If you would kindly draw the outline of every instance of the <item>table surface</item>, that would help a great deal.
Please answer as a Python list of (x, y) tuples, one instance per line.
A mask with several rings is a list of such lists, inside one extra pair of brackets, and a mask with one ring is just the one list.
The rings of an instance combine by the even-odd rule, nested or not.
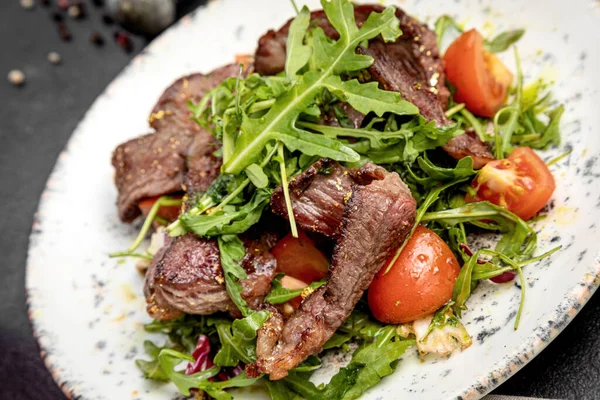
[[(41, 362), (26, 314), (24, 280), (28, 237), (41, 192), (59, 154), (75, 127), (94, 100), (131, 59), (147, 43), (143, 38), (133, 37), (134, 51), (127, 54), (111, 40), (117, 26), (106, 26), (101, 19), (103, 9), (87, 7), (88, 17), (80, 21), (66, 20), (74, 39), (68, 43), (59, 38), (49, 8), (38, 6), (32, 10), (23, 10), (17, 0), (0, 2), (0, 42), (2, 50), (0, 61), (0, 165), (0, 230), (3, 234), (0, 240), (0, 254), (4, 255), (0, 267), (0, 399), (66, 399)], [(551, 398), (600, 399), (600, 295), (595, 295), (570, 325), (541, 354), (494, 392), (500, 394)], [(22, 87), (14, 87), (5, 78), (12, 68), (25, 72), (26, 84)], [(87, 40), (92, 32), (100, 32), (107, 41), (103, 47), (95, 47)], [(63, 59), (61, 65), (54, 65), (47, 61), (47, 53), (57, 51)]]

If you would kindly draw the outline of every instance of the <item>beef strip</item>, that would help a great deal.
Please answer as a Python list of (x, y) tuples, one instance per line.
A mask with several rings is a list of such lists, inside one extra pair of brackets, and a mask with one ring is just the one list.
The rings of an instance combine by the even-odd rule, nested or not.
[(221, 146), (216, 138), (202, 129), (194, 138), (187, 151), (186, 166), (187, 169), (184, 178), (183, 187), (186, 192), (191, 194), (205, 192), (215, 179), (219, 176), (222, 163), (222, 158), (214, 155), (215, 151)]
[[(202, 239), (190, 233), (170, 240), (155, 256), (146, 274), (146, 281), (144, 291), (147, 303), (147, 311), (152, 318), (166, 320), (180, 317), (183, 313), (205, 315), (221, 311), (228, 312), (237, 317), (239, 312), (226, 291), (218, 246), (216, 240)], [(265, 294), (269, 291), (271, 282), (275, 274), (276, 260), (269, 251), (277, 237), (267, 232), (257, 240), (244, 240), (247, 252), (241, 264), (248, 274), (248, 278), (242, 282), (243, 291), (242, 296), (253, 309), (260, 305)]]
[[(407, 187), (396, 173), (391, 173), (373, 164), (367, 164), (360, 169), (352, 171), (354, 182), (351, 186), (351, 194), (342, 214), (341, 222), (342, 228), (334, 249), (328, 282), (306, 298), (286, 322), (282, 314), (276, 312), (258, 332), (256, 366), (259, 372), (267, 373), (273, 381), (285, 377), (290, 369), (298, 365), (308, 356), (322, 351), (322, 347), (349, 315), (385, 261), (404, 240), (414, 223), (416, 215), (416, 203)], [(322, 186), (320, 180), (313, 179), (312, 183)], [(320, 212), (315, 215), (316, 221), (323, 216)], [(336, 201), (343, 202), (342, 194)], [(332, 181), (338, 179), (330, 175)]]
[(197, 132), (202, 129), (196, 122), (190, 119), (191, 114), (188, 108), (188, 101), (198, 102), (205, 94), (220, 84), (224, 79), (237, 76), (239, 72), (239, 66), (236, 64), (231, 64), (218, 68), (207, 74), (196, 73), (180, 78), (165, 90), (155, 105), (149, 118), (150, 125), (157, 131), (172, 131)]
[[(198, 101), (206, 92), (221, 83), (224, 78), (238, 74), (238, 67), (233, 64), (218, 69), (207, 75), (193, 74), (178, 80), (165, 91), (154, 108), (148, 122), (157, 131), (119, 145), (113, 154), (112, 163), (116, 170), (115, 181), (119, 193), (117, 203), (120, 218), (125, 222), (132, 222), (141, 213), (137, 206), (141, 199), (182, 191), (184, 181), (194, 188), (206, 188), (217, 176), (222, 161), (212, 155), (216, 148), (212, 135), (190, 119), (191, 114), (187, 108), (187, 100)], [(188, 167), (190, 172), (186, 178)], [(194, 146), (188, 150), (193, 142)]]
[[(347, 202), (351, 195), (351, 187), (355, 182), (351, 174), (337, 162), (330, 159), (321, 159), (289, 182), (289, 190), (296, 223), (304, 230), (310, 232), (318, 232), (330, 238), (337, 238), (341, 231), (342, 216)], [(274, 192), (271, 198), (271, 209), (276, 214), (288, 218), (283, 190), (280, 186)]]
[(481, 141), (473, 129), (469, 129), (463, 134), (450, 140), (443, 148), (449, 155), (458, 160), (467, 156), (471, 156), (473, 160), (473, 169), (480, 169), (489, 162), (495, 159), (491, 147), (488, 143)]

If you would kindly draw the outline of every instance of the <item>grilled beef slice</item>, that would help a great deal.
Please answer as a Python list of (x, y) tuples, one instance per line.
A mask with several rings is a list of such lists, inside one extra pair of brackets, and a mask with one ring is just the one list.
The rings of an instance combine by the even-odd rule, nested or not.
[(207, 75), (195, 74), (179, 79), (164, 92), (154, 108), (149, 120), (151, 126), (157, 131), (128, 141), (117, 147), (113, 154), (112, 163), (116, 170), (115, 181), (119, 193), (117, 203), (120, 218), (125, 222), (132, 222), (140, 213), (137, 204), (144, 198), (181, 191), (184, 180), (194, 188), (206, 188), (217, 176), (222, 161), (212, 155), (216, 147), (212, 135), (190, 119), (191, 115), (187, 107), (187, 100), (198, 101), (206, 92), (220, 84), (224, 78), (237, 75), (238, 67), (233, 64), (218, 69)]
[[(359, 47), (358, 52), (374, 57), (374, 63), (367, 69), (371, 79), (378, 81), (383, 89), (400, 92), (404, 98), (417, 106), (424, 117), (435, 122), (439, 126), (447, 125), (451, 122), (444, 116), (450, 94), (445, 84), (444, 64), (440, 56), (435, 33), (397, 7), (396, 15), (400, 21), (400, 27), (403, 33), (395, 43), (385, 43), (378, 39), (371, 40), (367, 48)], [(281, 72), (284, 68), (286, 52), (286, 41), (291, 20), (277, 31), (270, 30), (260, 38), (255, 57), (256, 72), (265, 75), (269, 75)], [(462, 135), (449, 141), (443, 149), (456, 160), (469, 155), (475, 160), (474, 165), (481, 167), (494, 158), (488, 147), (477, 137)], [(324, 12), (321, 10), (310, 13), (313, 25), (321, 27), (329, 37), (336, 39), (339, 35), (329, 23)], [(376, 5), (357, 5), (355, 9), (355, 18), (359, 27), (372, 11), (381, 12), (383, 7)]]
[[(147, 311), (152, 318), (163, 320), (173, 319), (184, 313), (206, 315), (221, 311), (228, 312), (235, 316), (239, 316), (239, 312), (226, 291), (218, 246), (216, 240), (202, 239), (190, 233), (170, 240), (154, 258), (146, 274), (146, 281), (144, 291), (147, 303)], [(275, 274), (276, 260), (269, 251), (276, 240), (271, 234), (265, 233), (259, 240), (245, 240), (247, 253), (242, 262), (242, 266), (248, 274), (248, 278), (241, 283), (244, 289), (242, 296), (253, 309), (262, 303), (263, 296), (269, 291), (271, 282)]]
[[(256, 367), (260, 372), (269, 374), (272, 380), (284, 378), (290, 369), (295, 367), (310, 355), (319, 353), (324, 345), (348, 316), (372, 281), (375, 275), (395, 249), (403, 242), (414, 223), (416, 214), (416, 204), (408, 188), (396, 173), (391, 173), (373, 164), (368, 164), (353, 172), (355, 182), (350, 186), (351, 193), (341, 217), (341, 230), (334, 248), (329, 280), (326, 284), (307, 297), (287, 321), (276, 311), (259, 331), (257, 341), (257, 360)], [(340, 190), (336, 203), (343, 204), (344, 195)], [(324, 187), (321, 180), (312, 179), (312, 183)], [(315, 221), (323, 216), (320, 212), (315, 215)], [(330, 180), (336, 180), (336, 176), (330, 176)]]
[[(334, 239), (339, 236), (342, 228), (342, 218), (346, 203), (350, 198), (352, 189), (351, 188), (355, 181), (349, 170), (342, 167), (338, 162), (326, 158), (318, 161), (301, 174), (289, 182), (289, 190), (296, 223), (304, 230), (308, 232), (317, 232)], [(270, 204), (273, 212), (278, 215), (288, 218), (283, 189), (279, 186), (272, 195)]]

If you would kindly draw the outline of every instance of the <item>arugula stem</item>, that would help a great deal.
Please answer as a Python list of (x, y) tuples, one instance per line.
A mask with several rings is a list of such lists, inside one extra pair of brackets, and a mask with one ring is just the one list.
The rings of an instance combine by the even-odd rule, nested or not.
[(282, 182), (282, 186), (284, 194), (288, 216), (292, 235), (294, 238), (298, 238), (298, 232), (292, 206), (290, 197), (286, 170), (285, 163), (283, 143), (279, 142), (277, 146), (278, 155), (281, 160), (279, 161), (280, 165)]
[(518, 273), (521, 285), (521, 297), (519, 306), (516, 317), (514, 326), (514, 330), (517, 330), (518, 328), (524, 305), (526, 293), (525, 287), (527, 283), (526, 282), (521, 267), (517, 265), (516, 269)]
[[(429, 193), (417, 211), (415, 222), (410, 232), (396, 252), (393, 258), (384, 272), (384, 275), (388, 273), (391, 268), (398, 259), (402, 251), (421, 222), (427, 220), (425, 218), (428, 208), (437, 201), (442, 191), (453, 185), (466, 181), (469, 177), (464, 177), (441, 186), (430, 191)], [(428, 213), (432, 215), (436, 213)]]
[(471, 126), (478, 136), (482, 141), (486, 142), (488, 138), (486, 137), (488, 136), (485, 131), (479, 120), (470, 112), (464, 108), (460, 110), (460, 114), (464, 117)]
[(465, 108), (465, 104), (464, 103), (460, 103), (449, 109), (445, 112), (446, 117), (451, 117), (451, 116)]
[(572, 150), (573, 149), (569, 149), (569, 150), (550, 160), (545, 164), (548, 166), (550, 166), (555, 164), (562, 160), (564, 158), (571, 154)]
[(298, 13), (299, 15), (299, 11), (300, 12), (298, 7), (295, 1), (296, 0), (290, 0), (294, 9), (297, 15)]
[(276, 99), (272, 98), (274, 99), (270, 99), (258, 102), (253, 103), (248, 109), (248, 114), (252, 114), (261, 111), (268, 109), (275, 103)]
[(121, 252), (114, 253), (108, 254), (110, 258), (129, 257), (141, 258), (151, 260), (153, 259), (153, 256), (149, 254), (135, 253), (133, 253), (128, 251), (125, 251)]
[(150, 228), (153, 221), (157, 215), (160, 207), (167, 206), (179, 206), (183, 203), (181, 199), (175, 199), (169, 196), (162, 196), (154, 203), (148, 214), (136, 239), (130, 247), (124, 252), (114, 253), (108, 255), (111, 257), (117, 257), (127, 255), (131, 255), (140, 245), (147, 234)]
[[(199, 204), (187, 211), (187, 214), (192, 215), (196, 215), (204, 212), (215, 205), (215, 203), (211, 197), (204, 195), (200, 201)], [(185, 230), (181, 224), (181, 220), (177, 219), (165, 228), (170, 237), (179, 236), (185, 234)]]

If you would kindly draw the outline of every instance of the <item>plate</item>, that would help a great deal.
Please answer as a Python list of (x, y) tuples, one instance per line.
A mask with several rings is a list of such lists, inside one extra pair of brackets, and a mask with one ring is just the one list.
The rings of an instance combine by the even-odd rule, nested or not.
[[(131, 262), (123, 263), (107, 257), (108, 253), (128, 247), (140, 226), (123, 225), (117, 218), (110, 152), (121, 142), (149, 131), (146, 120), (153, 104), (165, 88), (179, 76), (196, 71), (207, 72), (232, 60), (235, 54), (254, 52), (258, 37), (269, 28), (281, 26), (294, 12), (288, 1), (264, 0), (223, 0), (210, 2), (160, 36), (115, 79), (85, 115), (58, 161), (43, 193), (31, 235), (26, 280), (30, 318), (46, 365), (61, 388), (72, 399), (168, 399), (176, 397), (176, 387), (144, 381), (133, 360), (144, 355), (140, 344), (151, 336), (143, 331), (143, 324), (149, 322), (142, 293), (143, 279)], [(555, 98), (567, 106), (562, 123), (563, 141), (561, 148), (542, 154), (547, 160), (569, 149), (571, 154), (552, 167), (558, 185), (547, 218), (534, 224), (540, 238), (539, 250), (562, 244), (562, 251), (548, 259), (524, 269), (528, 288), (524, 312), (518, 331), (512, 329), (520, 295), (517, 283), (501, 285), (482, 283), (469, 301), (464, 323), (474, 339), (472, 347), (447, 359), (426, 358), (421, 361), (414, 351), (404, 357), (396, 372), (371, 389), (364, 398), (475, 399), (492, 390), (538, 354), (573, 318), (600, 284), (600, 263), (596, 249), (600, 238), (600, 114), (597, 110), (600, 103), (600, 52), (596, 51), (600, 38), (600, 1), (571, 1), (567, 7), (559, 0), (496, 0), (491, 7), (476, 1), (400, 1), (406, 11), (431, 23), (443, 12), (490, 35), (509, 28), (524, 27), (528, 32), (519, 44), (526, 81), (541, 75), (555, 81)], [(508, 53), (502, 55), (513, 70), (514, 61)], [(317, 1), (306, 1), (311, 8), (319, 7)]]

